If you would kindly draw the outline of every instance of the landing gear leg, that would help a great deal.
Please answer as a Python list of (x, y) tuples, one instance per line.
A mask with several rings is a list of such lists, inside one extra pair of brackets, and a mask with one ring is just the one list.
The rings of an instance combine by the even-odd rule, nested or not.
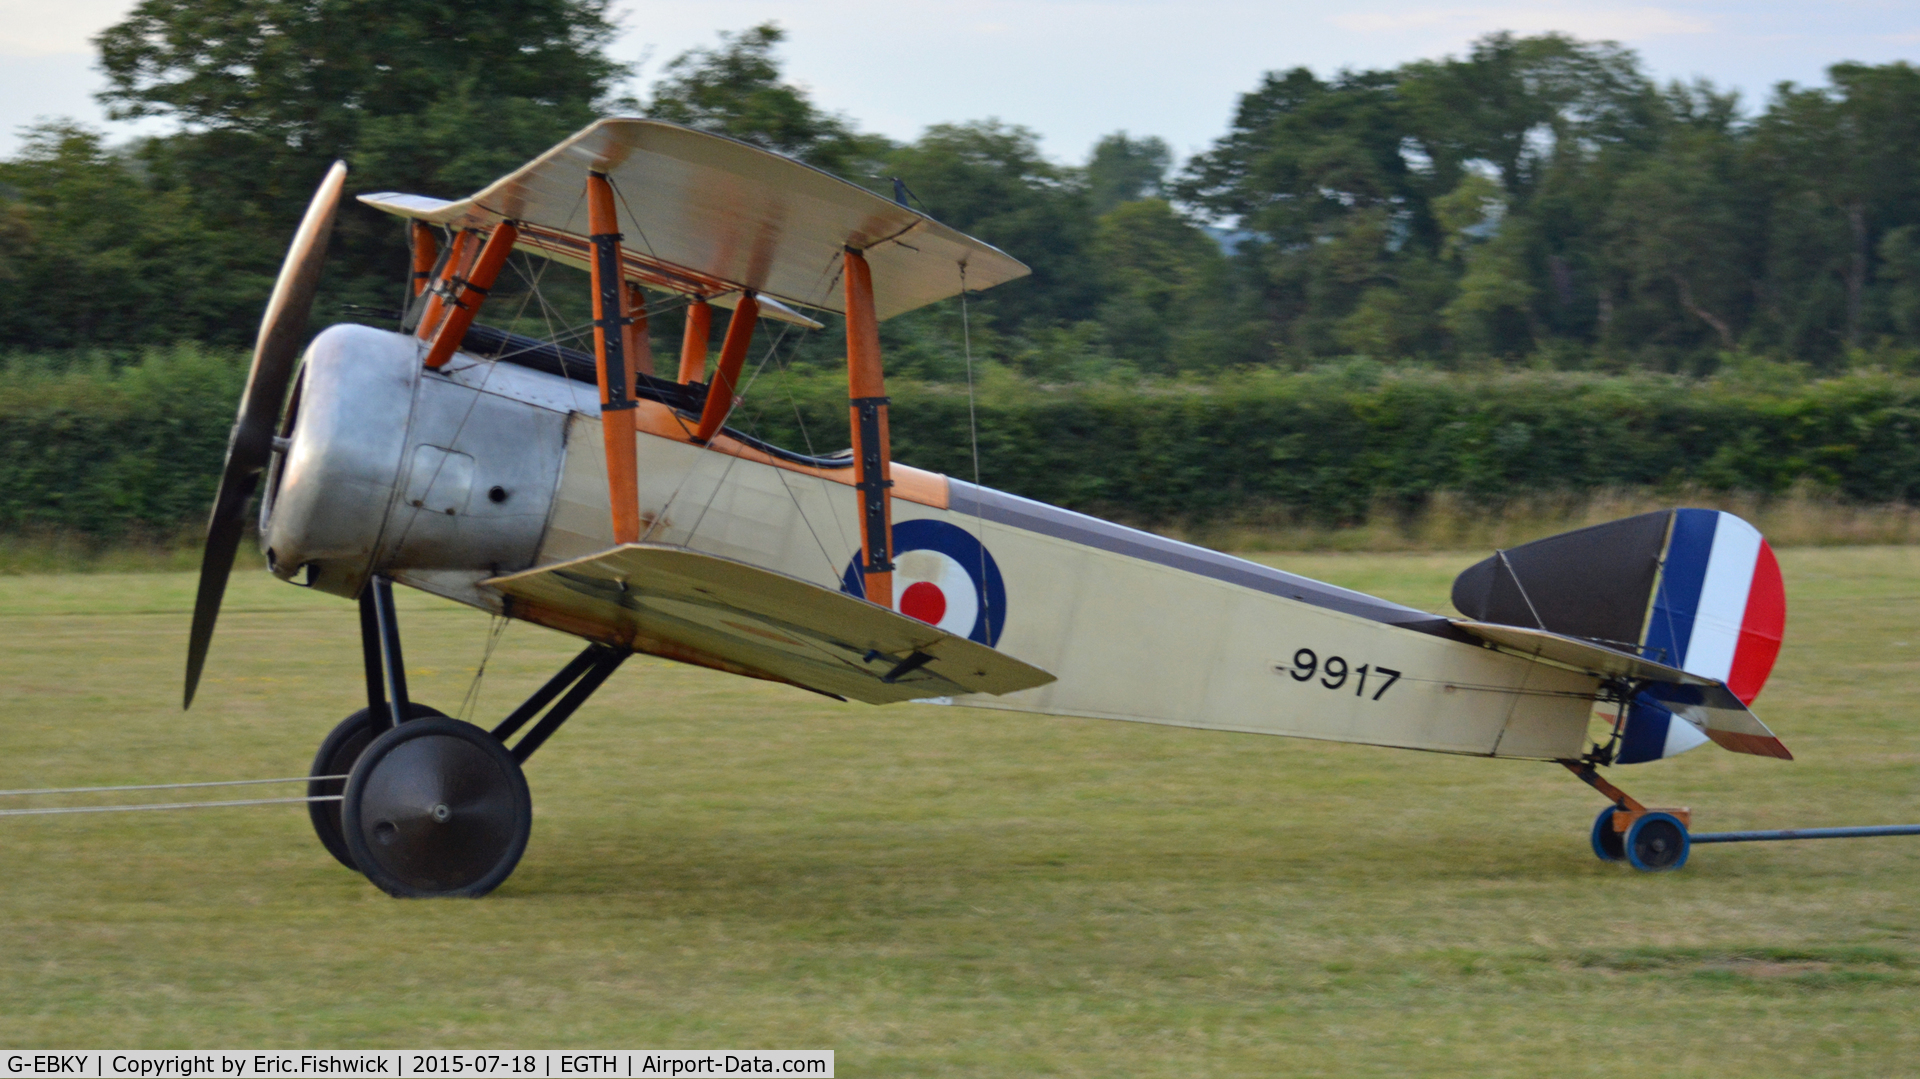
[[(376, 576), (363, 590), (358, 603), (368, 706), (343, 719), (323, 740), (312, 763), (307, 794), (311, 798), (339, 798), (347, 785), (345, 777), (372, 741), (395, 725), (387, 704), (390, 696), (403, 704), (397, 712), (409, 720), (445, 716), (438, 709), (408, 701), (390, 580)], [(340, 800), (308, 802), (311, 823), (324, 848), (346, 867), (358, 870), (344, 837)]]
[[(514, 871), (531, 835), (531, 799), (521, 765), (573, 714), (631, 653), (598, 644), (588, 647), (492, 731), (444, 717), (411, 720), (374, 737), (353, 765), (340, 804), (343, 839), (353, 863), (378, 887), (399, 897), (480, 896), (494, 889)], [(505, 741), (545, 710), (546, 714), (509, 750)]]
[(1648, 872), (1679, 869), (1684, 865), (1690, 852), (1688, 829), (1690, 811), (1686, 809), (1650, 809), (1601, 777), (1592, 761), (1560, 760), (1561, 764), (1614, 803), (1596, 817), (1590, 836), (1593, 852), (1603, 861), (1626, 861), (1635, 869)]

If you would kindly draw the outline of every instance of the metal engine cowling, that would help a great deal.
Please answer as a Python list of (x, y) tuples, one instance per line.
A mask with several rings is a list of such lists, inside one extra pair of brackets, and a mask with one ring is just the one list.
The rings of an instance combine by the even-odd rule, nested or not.
[(545, 375), (504, 365), (496, 380), (490, 362), (454, 362), (438, 372), (422, 368), (423, 345), (413, 336), (344, 323), (325, 330), (310, 344), (282, 426), (282, 447), (270, 469), (262, 503), (261, 532), (271, 571), (281, 578), (352, 598), (372, 573), (413, 578), (433, 592), (460, 592), (481, 578), (531, 566), (550, 510), (565, 451), (566, 413), (525, 400), (512, 389)]

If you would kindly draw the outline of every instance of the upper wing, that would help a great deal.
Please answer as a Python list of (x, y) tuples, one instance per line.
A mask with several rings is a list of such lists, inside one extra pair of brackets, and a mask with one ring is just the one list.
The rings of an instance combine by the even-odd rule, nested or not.
[(643, 543), (624, 545), (587, 557), (486, 581), (515, 600), (516, 612), (534, 620), (597, 627), (639, 651), (722, 661), (727, 666), (874, 704), (968, 693), (1001, 694), (1051, 683), (1055, 676), (988, 647), (850, 595), (740, 562), (679, 547)]
[(838, 260), (847, 246), (863, 251), (872, 268), (876, 314), (882, 320), (970, 289), (985, 289), (1031, 272), (1007, 254), (927, 216), (798, 161), (731, 139), (648, 119), (599, 120), (522, 167), (468, 198), (452, 201), (393, 193), (362, 195), (361, 201), (390, 213), (456, 227), (490, 228), (504, 219), (521, 223), (519, 246), (584, 269), (590, 256), (585, 186), (588, 171), (606, 173), (620, 195), (617, 207), (629, 277), (652, 286), (711, 298), (748, 288), (782, 301), (839, 312), (845, 305), (838, 283)]

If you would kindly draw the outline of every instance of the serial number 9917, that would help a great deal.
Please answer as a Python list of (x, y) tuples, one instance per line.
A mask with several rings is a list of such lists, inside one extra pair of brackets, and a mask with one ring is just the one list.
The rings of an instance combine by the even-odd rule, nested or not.
[(1276, 670), (1289, 675), (1296, 681), (1304, 683), (1315, 681), (1326, 689), (1339, 691), (1352, 681), (1354, 696), (1365, 696), (1370, 675), (1375, 677), (1375, 688), (1370, 699), (1376, 701), (1401, 677), (1401, 671), (1369, 665), (1352, 668), (1345, 658), (1338, 656), (1328, 656), (1323, 662), (1311, 648), (1301, 648), (1294, 654), (1292, 666), (1276, 666)]

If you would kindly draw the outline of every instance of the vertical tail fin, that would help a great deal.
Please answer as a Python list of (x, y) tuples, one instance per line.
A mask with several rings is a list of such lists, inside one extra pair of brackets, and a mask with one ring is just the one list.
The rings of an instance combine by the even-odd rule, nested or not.
[(1746, 708), (1763, 689), (1781, 646), (1786, 612), (1784, 588), (1777, 560), (1759, 530), (1731, 513), (1701, 509), (1677, 509), (1645, 514), (1554, 536), (1500, 552), (1461, 573), (1453, 585), (1453, 605), (1474, 620), (1532, 628), (1581, 639), (1665, 665), (1724, 686), (1724, 695), (1700, 696), (1703, 687), (1651, 683), (1629, 702), (1618, 763), (1631, 763), (1674, 755), (1710, 740), (1734, 751), (1791, 759), (1784, 746)]

